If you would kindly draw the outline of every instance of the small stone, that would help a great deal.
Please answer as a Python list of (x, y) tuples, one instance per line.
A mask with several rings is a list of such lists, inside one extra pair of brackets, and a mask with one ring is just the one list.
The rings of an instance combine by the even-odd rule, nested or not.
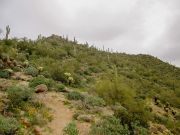
[(30, 127), (30, 123), (27, 118), (21, 118), (21, 122), (24, 126), (29, 127)]

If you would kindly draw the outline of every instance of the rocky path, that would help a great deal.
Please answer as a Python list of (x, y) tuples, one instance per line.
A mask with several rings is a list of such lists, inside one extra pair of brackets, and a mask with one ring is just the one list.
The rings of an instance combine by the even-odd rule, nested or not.
[(52, 110), (53, 119), (47, 126), (49, 130), (48, 131), (46, 127), (46, 131), (44, 131), (43, 135), (63, 135), (63, 130), (66, 125), (72, 121), (73, 111), (68, 108), (68, 106), (66, 106), (63, 104), (64, 96), (55, 92), (49, 92), (47, 93), (43, 93), (38, 96), (41, 101), (49, 108)]
[[(63, 130), (71, 121), (72, 123), (73, 117), (73, 110), (68, 107), (66, 104), (65, 106), (63, 101), (65, 101), (66, 100), (63, 94), (58, 93), (54, 92), (49, 92), (45, 93), (42, 93), (38, 95), (39, 100), (41, 100), (46, 106), (52, 110), (53, 119), (47, 126), (42, 133), (42, 135), (63, 135)], [(85, 123), (77, 122), (77, 127), (79, 131), (79, 135), (88, 135), (89, 130), (90, 126), (90, 124), (89, 123)]]

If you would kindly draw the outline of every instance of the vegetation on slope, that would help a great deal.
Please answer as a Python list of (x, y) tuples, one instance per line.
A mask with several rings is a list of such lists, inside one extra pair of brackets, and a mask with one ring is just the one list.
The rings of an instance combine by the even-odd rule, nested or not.
[[(30, 82), (30, 86), (34, 87), (43, 82), (51, 89), (59, 87), (60, 89), (64, 89), (63, 85), (54, 87), (57, 82), (67, 86), (85, 90), (104, 99), (107, 104), (114, 107), (115, 117), (117, 118), (112, 118), (116, 123), (118, 118), (121, 127), (128, 127), (122, 130), (130, 130), (126, 133), (134, 134), (135, 130), (134, 125), (136, 125), (136, 129), (142, 128), (149, 129), (149, 121), (156, 123), (165, 125), (173, 134), (178, 134), (180, 130), (179, 112), (180, 106), (180, 69), (172, 65), (163, 62), (157, 58), (147, 55), (130, 55), (123, 53), (117, 53), (101, 50), (101, 51), (94, 47), (87, 44), (78, 44), (77, 41), (71, 41), (60, 36), (53, 35), (47, 38), (39, 36), (37, 40), (34, 41), (26, 39), (10, 39), (0, 40), (0, 77), (4, 78), (8, 78), (9, 73), (4, 67), (8, 67), (15, 71), (19, 71), (20, 69), (12, 65), (8, 64), (10, 60), (18, 61), (20, 65), (24, 65), (24, 72), (37, 78)], [(149, 101), (164, 109), (166, 112), (165, 116), (158, 116), (154, 113), (152, 108), (148, 104)], [(72, 93), (68, 98), (77, 98), (82, 99), (82, 97), (76, 93)], [(4, 61), (6, 65), (2, 65)], [(93, 129), (95, 133), (97, 129)], [(112, 119), (108, 119), (106, 122)]]

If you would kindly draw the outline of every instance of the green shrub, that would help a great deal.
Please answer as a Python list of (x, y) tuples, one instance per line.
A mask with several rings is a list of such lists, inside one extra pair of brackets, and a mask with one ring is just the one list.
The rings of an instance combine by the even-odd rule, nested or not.
[(9, 76), (9, 72), (0, 70), (0, 78), (9, 78), (10, 74)]
[(83, 101), (85, 97), (84, 98), (84, 94), (83, 96), (80, 92), (74, 91), (72, 92), (71, 92), (67, 94), (67, 98), (70, 100), (82, 100)]
[(55, 84), (55, 82), (51, 79), (45, 78), (45, 77), (41, 75), (37, 77), (35, 77), (30, 81), (29, 86), (33, 88), (35, 88), (37, 85), (44, 84), (49, 88), (53, 87)]
[(102, 98), (95, 96), (91, 95), (86, 97), (85, 98), (85, 104), (92, 106), (101, 106), (99, 107), (105, 106), (106, 103), (105, 102)]
[(61, 92), (63, 92), (65, 90), (65, 86), (62, 84), (56, 84), (56, 91)]
[(130, 101), (134, 99), (133, 98), (135, 95), (135, 91), (132, 90), (127, 84), (126, 82), (125, 84), (124, 78), (122, 76), (118, 77), (113, 77), (115, 76), (111, 77), (110, 75), (110, 77), (106, 79), (101, 79), (99, 82), (98, 80), (95, 86), (95, 89), (94, 89), (97, 94), (105, 100), (106, 100), (107, 103), (112, 104), (117, 103), (115, 102), (120, 102), (122, 105), (123, 103), (125, 104)]
[(17, 121), (16, 120), (16, 119), (8, 117), (3, 117), (5, 116), (0, 115), (0, 134), (3, 135), (14, 135), (18, 129), (19, 127), (19, 125)]
[(11, 87), (7, 90), (8, 98), (10, 101), (10, 107), (14, 108), (15, 107), (22, 107), (23, 103), (27, 102), (28, 101), (32, 98), (33, 92), (33, 90), (25, 87), (20, 87), (14, 86), (16, 87)]
[(167, 121), (168, 121), (168, 117), (156, 115), (154, 116), (154, 120), (158, 123), (166, 125)]
[(112, 116), (107, 116), (105, 117), (101, 120), (95, 124), (93, 126), (92, 124), (90, 135), (130, 135), (130, 131), (129, 131), (127, 126), (125, 124), (124, 126), (120, 124), (120, 121), (114, 117)]
[(15, 67), (14, 66), (13, 71), (17, 72), (21, 72), (23, 70), (19, 67)]
[(66, 128), (65, 126), (64, 133), (64, 135), (78, 135), (79, 133), (79, 132), (76, 126), (75, 122), (72, 122), (68, 124)]
[(124, 108), (116, 110), (115, 111), (115, 116), (120, 119), (122, 120), (120, 121), (124, 124), (128, 124), (126, 125), (131, 126), (131, 123), (137, 121), (139, 121), (141, 126), (145, 127), (149, 126), (148, 125), (147, 121), (150, 120), (152, 120), (152, 116), (149, 110), (148, 111), (144, 104), (138, 103), (134, 102), (136, 103), (131, 103), (127, 105), (128, 107), (129, 108)]
[[(43, 118), (41, 114), (37, 115), (36, 114), (32, 114), (28, 116), (29, 122), (33, 125), (42, 125), (40, 126), (47, 124), (48, 121), (44, 118)], [(40, 113), (40, 112), (39, 111), (39, 113)]]
[(47, 78), (51, 78), (51, 74), (47, 71), (43, 71), (42, 73), (41, 71), (41, 75), (42, 75)]
[(34, 77), (38, 75), (38, 70), (34, 67), (30, 66), (32, 67), (28, 67), (24, 69), (24, 72), (29, 75), (32, 75)]
[(138, 135), (149, 135), (148, 129), (145, 128), (141, 126), (139, 122), (137, 121), (133, 122), (132, 121), (131, 125), (133, 132), (133, 134)]
[(67, 81), (65, 74), (64, 76), (64, 71), (61, 66), (60, 68), (58, 64), (57, 64), (53, 67), (54, 68), (50, 70), (50, 73), (51, 75), (54, 80), (60, 81), (64, 83), (66, 83), (66, 79)]

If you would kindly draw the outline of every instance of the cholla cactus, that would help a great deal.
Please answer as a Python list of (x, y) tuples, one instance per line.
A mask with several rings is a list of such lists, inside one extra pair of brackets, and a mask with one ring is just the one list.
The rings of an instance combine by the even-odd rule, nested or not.
[(42, 67), (38, 67), (38, 70), (42, 72), (44, 68)]
[(70, 83), (73, 83), (74, 81), (73, 77), (69, 77), (68, 80)]
[(24, 67), (28, 67), (29, 65), (29, 61), (27, 60), (25, 61), (24, 61), (23, 65)]
[(39, 75), (43, 70), (45, 68), (41, 67), (36, 68), (38, 69)]
[(74, 79), (71, 74), (71, 73), (66, 72), (66, 73), (63, 74), (66, 76), (68, 84), (70, 85), (70, 84), (74, 83)]
[(77, 41), (75, 37), (74, 38), (73, 42), (77, 44)]
[(71, 75), (72, 74), (67, 72), (63, 74), (67, 77), (70, 77)]

